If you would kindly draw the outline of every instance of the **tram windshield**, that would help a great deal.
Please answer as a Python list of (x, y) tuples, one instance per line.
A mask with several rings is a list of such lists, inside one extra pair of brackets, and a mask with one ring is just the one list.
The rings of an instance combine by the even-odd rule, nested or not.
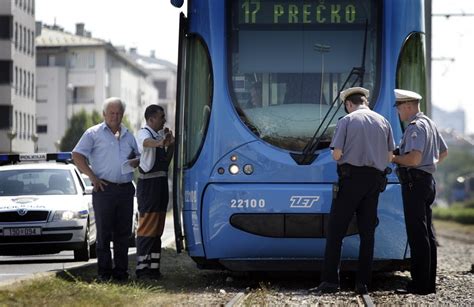
[[(229, 1), (231, 9), (230, 15), (231, 21), (229, 45), (229, 54), (231, 77), (231, 88), (234, 104), (241, 119), (257, 135), (268, 143), (290, 151), (301, 151), (311, 138), (321, 124), (328, 125), (323, 120), (327, 112), (336, 112), (337, 106), (330, 108), (353, 67), (360, 67), (365, 59), (365, 72), (363, 85), (373, 93), (376, 85), (377, 43), (378, 34), (376, 0), (239, 0)], [(330, 122), (328, 130), (320, 129), (320, 144), (328, 147), (338, 118), (345, 115), (342, 107)], [(335, 114), (328, 114), (328, 120)], [(374, 97), (368, 100), (374, 101)]]

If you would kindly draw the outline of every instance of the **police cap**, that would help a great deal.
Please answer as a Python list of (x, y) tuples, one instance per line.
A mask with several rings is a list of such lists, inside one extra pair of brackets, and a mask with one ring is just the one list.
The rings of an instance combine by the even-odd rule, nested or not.
[(415, 92), (407, 90), (399, 89), (394, 89), (395, 96), (396, 100), (394, 106), (396, 106), (404, 103), (410, 101), (419, 101), (423, 98), (422, 97), (421, 95)]
[(340, 98), (344, 103), (346, 99), (346, 98), (354, 94), (360, 94), (364, 96), (368, 99), (370, 94), (370, 92), (369, 90), (362, 87), (352, 87), (340, 92)]

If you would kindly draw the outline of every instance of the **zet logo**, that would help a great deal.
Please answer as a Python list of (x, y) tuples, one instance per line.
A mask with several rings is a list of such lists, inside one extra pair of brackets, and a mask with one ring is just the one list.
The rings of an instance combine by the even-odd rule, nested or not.
[(314, 204), (318, 202), (320, 198), (320, 196), (291, 196), (290, 199), (290, 208), (311, 208)]

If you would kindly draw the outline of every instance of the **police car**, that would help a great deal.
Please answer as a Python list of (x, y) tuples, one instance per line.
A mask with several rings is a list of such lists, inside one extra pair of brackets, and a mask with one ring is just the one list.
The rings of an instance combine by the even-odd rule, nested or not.
[(96, 256), (95, 244), (96, 240), (96, 228), (91, 194), (92, 190), (86, 186), (77, 168), (70, 163), (72, 158), (71, 153), (37, 154), (0, 154), (0, 254), (24, 254), (57, 253), (64, 250), (74, 250), (74, 260), (81, 261), (86, 261)]

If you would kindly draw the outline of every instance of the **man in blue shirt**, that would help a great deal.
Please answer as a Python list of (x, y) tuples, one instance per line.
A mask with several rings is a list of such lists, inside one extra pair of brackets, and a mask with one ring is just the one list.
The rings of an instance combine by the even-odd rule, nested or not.
[(431, 207), (436, 194), (435, 183), (432, 175), (435, 171), (437, 163), (441, 162), (448, 154), (446, 143), (438, 131), (434, 122), (421, 112), (419, 103), (422, 98), (420, 94), (407, 90), (395, 89), (396, 107), (401, 120), (409, 123), (405, 130), (399, 149), (399, 154), (393, 158), (393, 162), (398, 164), (397, 172), (402, 186), (402, 193), (407, 234), (411, 258), (411, 272), (412, 282), (408, 284), (406, 290), (397, 290), (398, 293), (430, 294), (436, 292), (436, 281), (437, 251), (435, 234), (432, 222), (432, 211)]
[(369, 90), (359, 87), (354, 87), (341, 92), (340, 97), (348, 114), (338, 121), (335, 133), (330, 146), (333, 150), (333, 158), (337, 161), (339, 178), (337, 194), (333, 202), (330, 213), (324, 263), (321, 279), (321, 283), (316, 289), (310, 289), (318, 294), (337, 292), (339, 288), (339, 271), (342, 241), (347, 231), (348, 226), (354, 214), (356, 214), (360, 240), (358, 269), (357, 274), (355, 292), (359, 294), (366, 294), (371, 277), (374, 243), (374, 236), (377, 219), (378, 198), (381, 191), (386, 188), (385, 170), (392, 157), (392, 152), (395, 146), (391, 127), (388, 121), (381, 115), (369, 109), (368, 102)]
[[(77, 167), (84, 173), (89, 176), (94, 186), (93, 195), (93, 205), (95, 214), (97, 234), (98, 281), (106, 281), (112, 278), (118, 281), (128, 281), (128, 246), (131, 233), (133, 209), (133, 200), (135, 189), (132, 183), (133, 172), (122, 174), (122, 165), (128, 163), (133, 167), (138, 167), (138, 160), (133, 158), (138, 156), (138, 149), (134, 136), (121, 124), (126, 105), (118, 98), (113, 97), (105, 100), (103, 108), (104, 122), (89, 128), (83, 135), (73, 150), (73, 160)], [(113, 268), (110, 246), (112, 240), (114, 245), (114, 266)]]

